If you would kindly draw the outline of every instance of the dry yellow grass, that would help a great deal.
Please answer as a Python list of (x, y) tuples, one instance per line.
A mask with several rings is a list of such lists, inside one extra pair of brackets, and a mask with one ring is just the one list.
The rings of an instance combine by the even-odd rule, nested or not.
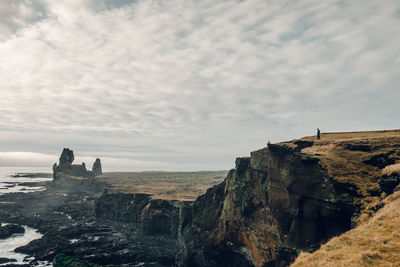
[(382, 170), (382, 173), (388, 175), (395, 174), (400, 175), (400, 163), (398, 163), (396, 164), (390, 165), (386, 167)]
[[(301, 152), (309, 154), (320, 159), (320, 163), (330, 177), (339, 183), (343, 183), (347, 186), (352, 186), (357, 189), (359, 196), (354, 198), (354, 204), (361, 207), (361, 214), (357, 221), (361, 222), (368, 218), (374, 213), (375, 207), (382, 198), (375, 194), (380, 190), (378, 182), (382, 174), (382, 169), (364, 163), (364, 161), (371, 159), (371, 157), (384, 154), (393, 159), (396, 163), (400, 161), (400, 130), (390, 130), (386, 131), (350, 132), (338, 133), (323, 133), (320, 140), (316, 140), (316, 136), (311, 136), (305, 137), (299, 140), (314, 141), (313, 146), (302, 149)], [(365, 145), (370, 147), (371, 151), (360, 151), (347, 149), (348, 145)], [(296, 148), (295, 140), (280, 143), (281, 145)]]
[(159, 199), (173, 200), (192, 201), (206, 192), (206, 190), (214, 185), (221, 183), (227, 174), (227, 171), (210, 171), (188, 172), (152, 172), (114, 172), (106, 173), (97, 178), (104, 180), (110, 185), (109, 192), (132, 193), (142, 193), (151, 194), (152, 198)]
[(325, 266), (329, 267), (350, 266), (400, 266), (400, 192), (397, 192), (383, 200), (384, 207), (368, 220), (352, 230), (332, 239), (324, 245), (317, 251), (311, 254), (302, 252), (295, 262), (291, 267), (300, 267)]

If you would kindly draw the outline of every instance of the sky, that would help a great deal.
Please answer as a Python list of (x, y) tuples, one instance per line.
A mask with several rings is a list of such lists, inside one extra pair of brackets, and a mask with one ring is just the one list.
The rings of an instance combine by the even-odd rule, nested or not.
[(0, 0), (0, 166), (52, 166), (65, 146), (75, 151), (76, 164), (84, 160), (89, 167), (97, 156), (102, 158), (103, 168), (109, 171), (175, 170), (184, 171), (229, 169), (234, 167), (234, 160), (266, 145), (267, 140), (278, 142), (315, 134), (317, 126), (323, 132), (400, 129), (399, 103), (400, 94), (400, 0), (317, 1), (259, 0), (21, 0)]

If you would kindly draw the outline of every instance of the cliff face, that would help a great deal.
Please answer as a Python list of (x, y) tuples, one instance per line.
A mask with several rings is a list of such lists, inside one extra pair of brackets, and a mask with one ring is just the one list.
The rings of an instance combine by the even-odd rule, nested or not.
[(288, 247), (306, 249), (350, 228), (353, 211), (353, 198), (346, 192), (341, 192), (340, 187), (327, 174), (320, 164), (318, 159), (302, 153), (297, 150), (277, 145), (271, 145), (267, 148), (252, 152), (250, 158), (237, 158), (235, 170), (231, 170), (223, 183), (208, 190), (206, 194), (198, 198), (193, 204), (183, 207), (181, 211), (179, 243), (181, 247), (181, 253), (178, 257), (181, 266), (248, 266), (268, 264), (275, 265), (276, 252), (281, 246)]
[(355, 228), (343, 234), (332, 239), (326, 243), (318, 250), (312, 253), (301, 253), (294, 263), (292, 267), (327, 266), (337, 267), (346, 266), (399, 266), (400, 258), (400, 233), (398, 229), (400, 222), (400, 187), (399, 192), (395, 192), (380, 203), (381, 209), (373, 216)]
[(164, 235), (169, 236), (174, 239), (177, 237), (179, 207), (180, 203), (179, 201), (170, 201), (158, 199), (151, 199), (151, 196), (147, 194), (128, 194), (117, 193), (113, 194), (105, 194), (103, 195), (95, 201), (95, 208), (96, 218), (101, 219), (105, 219), (119, 222), (134, 223), (140, 226), (144, 234), (159, 235)]
[(62, 173), (57, 173), (55, 178), (52, 184), (53, 188), (55, 188), (67, 191), (74, 192), (83, 192), (102, 193), (108, 186), (106, 182), (97, 179), (91, 178), (84, 178), (84, 179), (76, 177)]

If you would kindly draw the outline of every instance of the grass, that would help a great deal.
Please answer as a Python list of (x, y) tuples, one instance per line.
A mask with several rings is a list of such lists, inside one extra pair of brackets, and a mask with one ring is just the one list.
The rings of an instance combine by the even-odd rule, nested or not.
[(133, 193), (145, 193), (153, 195), (153, 198), (175, 200), (193, 201), (199, 196), (205, 193), (208, 188), (214, 185), (221, 183), (227, 174), (227, 171), (201, 171), (199, 172), (114, 172), (106, 173), (99, 177), (111, 185), (110, 192)]
[[(351, 132), (339, 133), (323, 133), (320, 140), (316, 140), (316, 136), (311, 136), (305, 137), (299, 140), (315, 141), (312, 147), (303, 148), (301, 152), (309, 154), (320, 159), (320, 163), (330, 177), (340, 183), (355, 187), (359, 196), (354, 199), (354, 203), (361, 206), (361, 213), (359, 221), (364, 220), (372, 215), (376, 206), (383, 197), (375, 195), (380, 189), (378, 182), (384, 171), (377, 167), (366, 164), (365, 161), (376, 155), (382, 154), (386, 154), (397, 163), (400, 163), (400, 130), (390, 130), (388, 131)], [(350, 150), (346, 148), (348, 144), (357, 145), (368, 145), (372, 150), (367, 152)], [(297, 140), (279, 143), (282, 145), (293, 148), (298, 147), (293, 143)], [(399, 164), (396, 164), (391, 167), (389, 165), (387, 170), (398, 169)]]
[(390, 165), (386, 167), (382, 170), (382, 173), (386, 175), (390, 175), (395, 174), (400, 175), (400, 163), (395, 164), (391, 165)]
[(357, 227), (339, 236), (332, 239), (315, 252), (311, 254), (309, 253), (302, 253), (291, 266), (296, 267), (328, 266), (326, 267), (353, 266), (400, 266), (400, 232), (398, 228), (400, 224), (400, 192), (396, 192), (382, 201), (384, 207), (368, 220), (361, 224)]

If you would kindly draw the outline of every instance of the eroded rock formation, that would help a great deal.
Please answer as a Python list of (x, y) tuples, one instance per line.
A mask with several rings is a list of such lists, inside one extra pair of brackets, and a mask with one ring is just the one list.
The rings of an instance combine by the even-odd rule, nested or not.
[(84, 162), (80, 165), (76, 164), (72, 164), (74, 160), (74, 155), (73, 151), (67, 148), (64, 148), (62, 153), (59, 159), (59, 164), (54, 163), (53, 168), (53, 176), (54, 180), (58, 179), (60, 173), (78, 177), (84, 177), (88, 178), (97, 176), (102, 174), (101, 160), (97, 158), (93, 165), (92, 171), (88, 171)]
[(101, 175), (102, 174), (102, 170), (101, 161), (98, 157), (93, 164), (92, 171), (95, 176)]
[(167, 235), (174, 239), (177, 237), (178, 220), (180, 201), (170, 201), (158, 199), (152, 199), (150, 194), (134, 194), (112, 193), (107, 193), (95, 201), (95, 209), (96, 217), (100, 219), (106, 219), (120, 222), (135, 223), (141, 227), (144, 233), (152, 235)]
[(252, 152), (250, 158), (237, 158), (235, 170), (231, 170), (223, 183), (208, 190), (206, 194), (198, 198), (193, 204), (184, 206), (181, 211), (180, 222), (179, 243), (181, 248), (178, 258), (180, 266), (261, 266), (265, 264), (272, 266), (279, 266), (279, 262), (275, 262), (277, 252), (281, 247), (308, 249), (333, 236), (349, 229), (351, 225), (351, 217), (353, 213), (352, 197), (337, 191), (335, 183), (321, 166), (318, 159), (309, 155), (298, 152), (298, 149), (291, 149), (272, 144), (267, 148)]

